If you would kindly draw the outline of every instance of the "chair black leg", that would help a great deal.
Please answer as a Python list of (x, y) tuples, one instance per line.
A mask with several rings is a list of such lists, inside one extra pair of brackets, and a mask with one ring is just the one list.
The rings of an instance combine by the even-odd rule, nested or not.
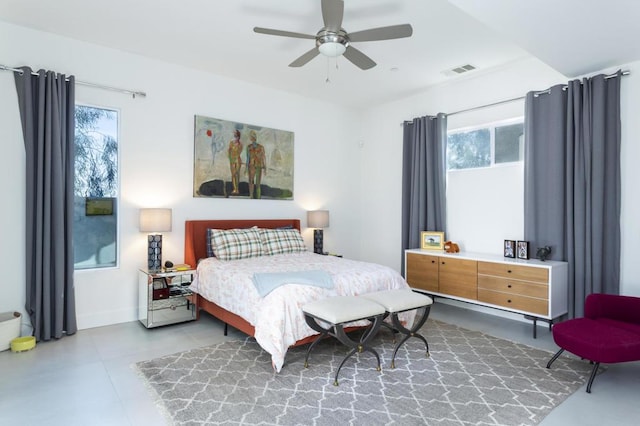
[(595, 362), (589, 379), (586, 391), (587, 393), (591, 393), (591, 388), (596, 374), (600, 364), (599, 362)]
[(547, 368), (549, 369), (554, 361), (564, 352), (564, 349), (561, 348), (551, 359), (548, 363), (546, 367)]

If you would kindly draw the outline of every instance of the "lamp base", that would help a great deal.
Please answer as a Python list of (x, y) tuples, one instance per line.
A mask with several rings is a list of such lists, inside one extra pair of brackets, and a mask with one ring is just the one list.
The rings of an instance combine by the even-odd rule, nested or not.
[(319, 254), (323, 254), (323, 230), (321, 229), (314, 229), (314, 253)]
[(162, 234), (148, 234), (148, 254), (147, 267), (149, 272), (160, 272), (162, 269)]

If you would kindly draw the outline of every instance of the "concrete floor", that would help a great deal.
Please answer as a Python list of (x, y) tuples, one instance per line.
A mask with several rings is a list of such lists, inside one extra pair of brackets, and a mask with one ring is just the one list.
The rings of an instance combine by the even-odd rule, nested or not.
[[(79, 331), (76, 335), (53, 342), (39, 343), (34, 350), (22, 353), (0, 352), (0, 425), (159, 425), (167, 423), (132, 366), (133, 363), (176, 352), (243, 337), (242, 333), (230, 331), (229, 336), (223, 337), (222, 324), (204, 313), (199, 321), (146, 330), (138, 321)], [(586, 394), (584, 386), (551, 412), (541, 424), (546, 426), (567, 425), (640, 425), (640, 362), (606, 366), (607, 370), (596, 378), (591, 394)], [(437, 302), (432, 307), (431, 318), (440, 320), (551, 351), (557, 350), (546, 325), (538, 327), (538, 339), (533, 340), (531, 324), (477, 312)]]

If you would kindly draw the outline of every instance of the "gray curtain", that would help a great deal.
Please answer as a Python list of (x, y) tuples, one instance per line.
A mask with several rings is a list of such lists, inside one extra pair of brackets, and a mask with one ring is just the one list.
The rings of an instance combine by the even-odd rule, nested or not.
[(404, 122), (403, 146), (402, 193), (402, 271), (404, 275), (404, 249), (420, 247), (420, 232), (425, 230), (438, 231), (446, 231), (446, 158), (447, 118), (445, 114), (441, 113), (436, 116), (428, 116), (416, 118), (409, 122)]
[(29, 67), (21, 67), (22, 74), (16, 73), (15, 78), (25, 146), (26, 160), (26, 310), (30, 317), (34, 335), (38, 341), (61, 337), (65, 334), (74, 334), (77, 330), (75, 307), (73, 248), (72, 242), (74, 163), (74, 76), (69, 77), (49, 71), (40, 70), (36, 76)]
[(619, 72), (612, 79), (602, 75), (572, 81), (566, 86), (553, 86), (548, 93), (537, 94), (533, 92), (527, 94), (525, 106), (525, 239), (530, 241), (534, 252), (536, 248), (548, 245), (552, 247), (551, 259), (568, 261), (569, 265), (569, 317), (581, 317), (584, 313), (584, 302), (587, 295), (596, 292), (619, 294), (620, 258), (620, 200), (621, 194), (620, 159), (620, 80), (623, 73)]

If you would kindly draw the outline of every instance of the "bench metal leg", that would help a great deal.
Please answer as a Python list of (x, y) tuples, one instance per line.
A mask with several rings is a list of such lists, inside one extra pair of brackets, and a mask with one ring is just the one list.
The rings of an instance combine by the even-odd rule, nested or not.
[(346, 361), (356, 353), (370, 352), (376, 357), (377, 363), (376, 371), (381, 371), (379, 354), (369, 345), (370, 341), (377, 333), (381, 325), (384, 315), (379, 315), (368, 319), (371, 323), (357, 341), (350, 338), (344, 330), (344, 324), (334, 324), (328, 329), (321, 327), (312, 316), (305, 315), (305, 319), (308, 325), (313, 329), (321, 333), (311, 344), (307, 351), (305, 359), (305, 368), (308, 368), (308, 358), (312, 350), (321, 339), (328, 335), (333, 336), (343, 344), (351, 349), (341, 362), (337, 369), (334, 380), (334, 385), (338, 387), (338, 379), (339, 373)]
[(379, 315), (369, 319), (372, 323), (365, 331), (357, 342), (351, 339), (345, 332), (342, 324), (338, 324), (334, 326), (335, 330), (335, 337), (346, 346), (353, 348), (344, 358), (338, 368), (335, 376), (334, 385), (338, 387), (338, 376), (341, 369), (344, 364), (350, 357), (356, 353), (361, 353), (367, 351), (372, 353), (376, 357), (377, 363), (376, 370), (381, 372), (380, 358), (378, 354), (368, 343), (377, 333), (382, 323), (383, 315)]
[(398, 317), (398, 313), (392, 313), (391, 316), (393, 328), (405, 336), (396, 344), (392, 357), (391, 368), (395, 368), (395, 357), (400, 347), (411, 337), (416, 337), (424, 342), (426, 349), (426, 357), (430, 358), (429, 346), (427, 340), (422, 335), (417, 332), (424, 324), (428, 318), (430, 311), (431, 305), (418, 308), (413, 326), (409, 329), (402, 325)]
[(305, 368), (308, 368), (308, 360), (310, 353), (313, 349), (322, 339), (328, 335), (329, 330), (323, 328), (316, 322), (314, 318), (307, 315), (305, 315), (305, 320), (307, 324), (315, 331), (320, 333), (318, 337), (311, 343), (306, 353), (304, 365)]
[(326, 330), (325, 330), (310, 344), (308, 349), (306, 353), (304, 364), (304, 368), (308, 368), (308, 359), (311, 352), (318, 342), (319, 342), (328, 334)]

